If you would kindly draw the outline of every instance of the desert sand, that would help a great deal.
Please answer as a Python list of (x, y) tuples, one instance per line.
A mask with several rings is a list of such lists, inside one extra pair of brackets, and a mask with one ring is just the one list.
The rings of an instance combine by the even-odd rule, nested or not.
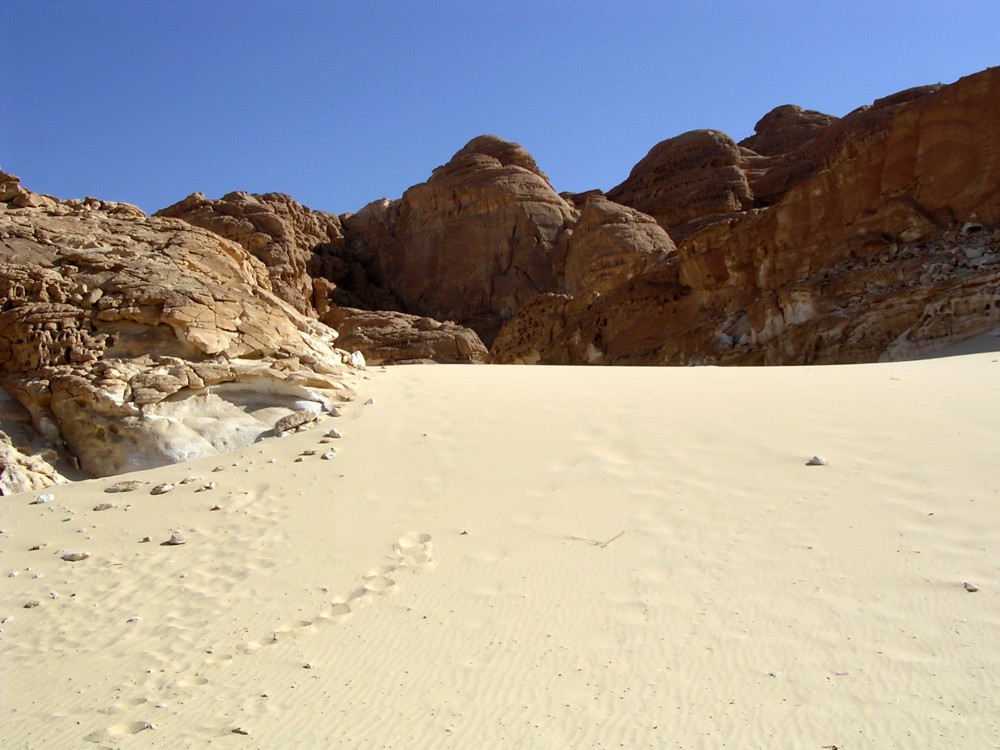
[[(51, 502), (34, 503), (41, 492), (0, 498), (0, 652), (3, 661), (0, 730), (5, 748), (903, 748), (1000, 747), (1000, 342), (994, 335), (950, 357), (875, 365), (752, 369), (415, 366), (368, 371), (341, 417), (325, 417), (315, 428), (220, 458), (51, 488)], [(130, 493), (108, 494), (104, 489), (125, 478), (146, 483)], [(175, 484), (166, 494), (149, 494), (163, 481)], [(90, 555), (74, 563), (61, 558), (74, 551)], [(163, 545), (176, 532), (186, 544)], [(828, 464), (805, 465), (816, 454)]]

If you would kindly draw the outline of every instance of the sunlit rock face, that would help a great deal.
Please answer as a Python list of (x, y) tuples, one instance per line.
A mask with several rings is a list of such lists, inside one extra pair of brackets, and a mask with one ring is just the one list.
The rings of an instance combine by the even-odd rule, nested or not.
[(713, 131), (701, 131), (660, 143), (609, 196), (652, 215), (676, 242), (676, 254), (667, 267), (654, 267), (615, 285), (605, 282), (599, 294), (548, 295), (524, 305), (502, 330), (492, 348), (493, 360), (563, 363), (699, 364), (795, 364), (867, 362), (916, 356), (1000, 326), (1000, 69), (991, 69), (946, 86), (928, 86), (889, 96), (839, 119), (786, 106), (761, 119), (755, 135), (739, 144)]
[(133, 206), (96, 200), (61, 201), (25, 190), (13, 176), (2, 175), (0, 187), (0, 383), (28, 415), (35, 431), (46, 437), (62, 459), (93, 475), (107, 475), (209, 455), (249, 444), (271, 428), (275, 419), (296, 408), (326, 408), (346, 394), (343, 353), (334, 348), (335, 331), (301, 314), (273, 293), (267, 268), (240, 245), (176, 219), (150, 218)]

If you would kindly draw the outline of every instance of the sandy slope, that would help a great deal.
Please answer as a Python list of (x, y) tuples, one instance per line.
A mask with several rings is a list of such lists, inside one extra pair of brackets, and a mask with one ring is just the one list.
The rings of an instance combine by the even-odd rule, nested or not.
[[(966, 356), (871, 366), (768, 369), (634, 369), (423, 366), (371, 373), (360, 399), (313, 431), (264, 443), (232, 457), (133, 475), (152, 484), (130, 494), (104, 494), (108, 479), (55, 488), (53, 503), (30, 505), (35, 495), (3, 498), (0, 509), (0, 629), (3, 747), (448, 748), (986, 748), (1000, 745), (1000, 354), (990, 350)], [(154, 497), (147, 488), (189, 475), (203, 479)], [(189, 540), (184, 546), (160, 546), (176, 529)], [(89, 551), (82, 562), (62, 562), (61, 553)], [(829, 458), (828, 466), (804, 466), (813, 453)], [(334, 424), (345, 437), (318, 444)]]

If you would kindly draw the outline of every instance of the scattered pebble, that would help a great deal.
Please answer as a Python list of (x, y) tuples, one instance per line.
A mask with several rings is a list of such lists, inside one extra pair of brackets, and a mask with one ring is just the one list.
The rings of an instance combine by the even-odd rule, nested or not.
[(372, 398), (368, 398), (364, 403), (364, 405), (374, 405), (376, 401)]
[(14, 570), (16, 571), (11, 571), (8, 575), (9, 578), (17, 577), (19, 575), (19, 571)]
[(336, 406), (330, 410), (329, 414), (334, 417), (340, 417), (342, 414), (342, 407)]
[(303, 451), (302, 452), (301, 456), (311, 456), (315, 455), (317, 451), (313, 449), (308, 449)]
[(217, 486), (215, 482), (208, 482), (208, 483), (196, 489), (195, 492), (201, 492), (214, 490)]
[(29, 551), (38, 551), (46, 547), (48, 543), (42, 543), (33, 546), (29, 548)]
[(321, 455), (321, 459), (326, 460), (330, 460), (336, 457), (336, 451), (327, 451)]
[(295, 459), (295, 462), (301, 462), (304, 460), (302, 456), (300, 456)]
[(220, 472), (225, 470), (225, 466), (217, 466), (211, 470), (214, 472)]
[(342, 438), (342, 435), (338, 429), (332, 428), (327, 434), (328, 437), (333, 438)]
[(44, 494), (40, 495), (33, 501), (29, 504), (38, 505), (47, 503), (51, 502), (55, 499), (53, 494), (49, 493)]
[(86, 552), (69, 552), (62, 555), (61, 559), (68, 562), (75, 562), (84, 560), (90, 557), (90, 553)]
[(93, 511), (104, 511), (118, 507), (113, 504), (105, 502), (106, 503), (101, 503), (93, 507)]
[(117, 493), (130, 492), (135, 490), (142, 486), (144, 482), (136, 480), (123, 480), (125, 481), (120, 481), (104, 489), (105, 493)]
[(151, 542), (151, 537), (149, 536), (144, 536), (140, 541), (140, 543), (146, 543)]
[(303, 666), (304, 669), (313, 669), (314, 665), (310, 662), (306, 662)]
[(231, 729), (231, 733), (236, 734), (247, 736), (249, 735), (249, 732), (241, 727)]
[(14, 618), (11, 616), (6, 616), (2, 619), (0, 619), (0, 624), (7, 624), (11, 622)]
[(23, 605), (24, 609), (29, 609), (34, 608), (40, 606), (41, 602), (38, 600), (30, 600)]
[(219, 511), (221, 510), (221, 506), (217, 505), (215, 505), (209, 509), (211, 510), (209, 511)]
[(132, 616), (126, 620), (126, 622), (131, 623), (138, 622), (140, 618), (137, 616)]
[(167, 493), (174, 489), (174, 485), (170, 483), (162, 483), (157, 485), (151, 489), (150, 494), (154, 495), (158, 495)]
[(185, 544), (186, 540), (181, 533), (175, 531), (167, 541), (163, 542), (163, 545), (168, 546), (176, 546)]
[(181, 484), (187, 484), (192, 483), (201, 479), (202, 478), (194, 476), (186, 477), (178, 482)]
[(973, 593), (979, 591), (979, 587), (972, 583), (968, 582), (964, 582), (964, 587), (967, 592)]
[(827, 459), (821, 456), (816, 455), (809, 459), (806, 463), (807, 466), (824, 466), (828, 464)]

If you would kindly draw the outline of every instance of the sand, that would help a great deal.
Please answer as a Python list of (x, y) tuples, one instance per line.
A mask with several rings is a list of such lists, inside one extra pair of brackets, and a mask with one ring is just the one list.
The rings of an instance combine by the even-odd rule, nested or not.
[[(1000, 748), (1000, 353), (986, 345), (977, 353), (904, 363), (836, 367), (646, 369), (419, 366), (370, 371), (342, 416), (227, 457), (53, 488), (51, 503), (30, 504), (40, 493), (0, 498), (0, 645), (2, 680), (0, 732), (5, 748), (876, 748)], [(132, 493), (108, 494), (103, 490), (123, 478), (148, 482)], [(166, 495), (149, 494), (162, 481), (176, 484)], [(66, 552), (89, 552), (84, 561), (62, 561)], [(806, 466), (813, 454), (827, 458), (826, 466)], [(320, 442), (334, 426), (344, 437)], [(164, 546), (176, 531), (187, 543)]]

